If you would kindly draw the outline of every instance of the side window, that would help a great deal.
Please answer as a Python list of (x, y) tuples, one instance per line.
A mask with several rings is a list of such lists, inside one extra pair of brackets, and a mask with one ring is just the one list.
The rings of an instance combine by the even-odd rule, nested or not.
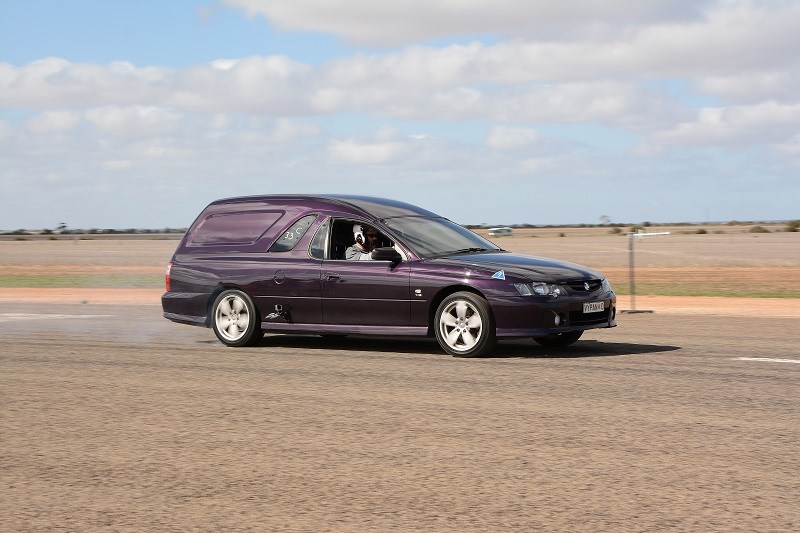
[(330, 226), (330, 222), (326, 220), (318, 229), (310, 245), (309, 252), (312, 257), (319, 259), (325, 259), (328, 239), (328, 235)]
[(215, 214), (204, 219), (193, 231), (188, 240), (188, 246), (200, 246), (250, 244), (255, 242), (262, 235), (282, 216), (283, 212), (259, 211), (249, 211), (245, 212)]
[(268, 252), (285, 252), (293, 249), (317, 217), (317, 215), (309, 215), (297, 220), (293, 225), (286, 229), (281, 237), (269, 248)]
[(333, 224), (331, 234), (331, 253), (330, 258), (336, 260), (345, 260), (345, 252), (348, 247), (354, 245), (355, 241), (353, 230), (354, 221), (350, 220), (336, 219)]
[(347, 219), (337, 219), (333, 223), (330, 235), (330, 259), (339, 260), (346, 260), (346, 249), (354, 245), (355, 241), (354, 225), (358, 225), (362, 227), (364, 231), (363, 238), (369, 234), (373, 234), (375, 238), (369, 240), (365, 243), (368, 251), (377, 247), (394, 246), (394, 243), (384, 235), (379, 232), (368, 223), (357, 220)]

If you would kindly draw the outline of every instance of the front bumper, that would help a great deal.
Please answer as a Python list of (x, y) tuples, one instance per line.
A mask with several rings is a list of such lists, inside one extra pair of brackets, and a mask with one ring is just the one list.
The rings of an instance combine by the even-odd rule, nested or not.
[[(612, 293), (607, 293), (600, 298), (578, 299), (574, 298), (555, 300), (548, 300), (531, 298), (521, 301), (516, 298), (497, 303), (493, 302), (492, 307), (495, 315), (496, 331), (497, 337), (529, 337), (583, 330), (616, 327), (616, 296)], [(604, 301), (603, 311), (584, 313), (584, 303)]]

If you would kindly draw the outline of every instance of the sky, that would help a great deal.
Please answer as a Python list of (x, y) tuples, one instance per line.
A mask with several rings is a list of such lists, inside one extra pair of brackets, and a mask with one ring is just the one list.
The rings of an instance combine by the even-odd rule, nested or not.
[(256, 194), (333, 193), (381, 196), (413, 203), (463, 224), (597, 224), (604, 216), (617, 223), (799, 219), (800, 209), (800, 1), (571, 0), (407, 0), (398, 3), (363, 0), (237, 0), (207, 1), (0, 0), (0, 230), (56, 228), (61, 222), (72, 228), (177, 228), (189, 226), (201, 209), (215, 199)]

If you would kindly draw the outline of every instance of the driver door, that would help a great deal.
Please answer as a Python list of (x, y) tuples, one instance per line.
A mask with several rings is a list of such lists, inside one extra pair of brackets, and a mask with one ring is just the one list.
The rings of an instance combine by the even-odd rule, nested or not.
[[(333, 245), (321, 268), (321, 288), (323, 324), (330, 325), (401, 326), (408, 326), (410, 322), (410, 270), (408, 262), (393, 263), (389, 261), (349, 261), (333, 257)], [(361, 220), (334, 220), (331, 229), (332, 235), (331, 242), (343, 240), (343, 236), (349, 235), (350, 245), (354, 240), (351, 229), (354, 224), (362, 224)]]

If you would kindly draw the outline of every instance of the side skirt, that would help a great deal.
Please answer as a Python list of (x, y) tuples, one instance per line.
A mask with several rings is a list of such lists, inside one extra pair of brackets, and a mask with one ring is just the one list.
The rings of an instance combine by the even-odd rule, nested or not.
[(264, 332), (285, 333), (301, 333), (328, 334), (356, 334), (371, 335), (394, 336), (426, 336), (428, 332), (428, 327), (384, 326), (342, 325), (310, 324), (301, 324), (262, 322), (260, 327)]

